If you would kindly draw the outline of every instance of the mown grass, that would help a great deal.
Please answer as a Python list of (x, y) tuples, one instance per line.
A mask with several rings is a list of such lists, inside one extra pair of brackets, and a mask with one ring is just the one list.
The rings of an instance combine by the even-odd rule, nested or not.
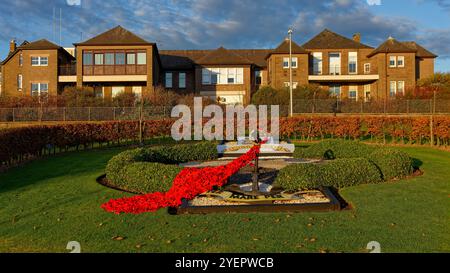
[[(355, 207), (351, 210), (339, 212), (290, 214), (284, 213), (258, 214), (221, 214), (170, 216), (164, 209), (158, 212), (139, 215), (115, 215), (104, 212), (99, 206), (110, 199), (130, 195), (106, 188), (96, 183), (95, 179), (104, 172), (107, 161), (122, 149), (95, 150), (69, 153), (32, 162), (23, 167), (13, 169), (4, 174), (0, 174), (0, 252), (68, 252), (65, 247), (69, 241), (81, 242), (82, 252), (318, 252), (322, 251), (337, 252), (366, 252), (366, 245), (371, 241), (380, 241), (383, 252), (450, 252), (450, 153), (421, 147), (423, 148), (400, 148), (419, 160), (425, 175), (406, 180), (379, 185), (363, 185), (342, 190), (341, 195)], [(113, 240), (120, 235), (124, 240)]]

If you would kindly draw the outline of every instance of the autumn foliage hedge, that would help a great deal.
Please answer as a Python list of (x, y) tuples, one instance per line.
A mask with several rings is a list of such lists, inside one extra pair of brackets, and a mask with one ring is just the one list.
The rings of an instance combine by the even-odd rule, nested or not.
[[(7, 164), (16, 163), (28, 158), (41, 155), (45, 151), (64, 151), (70, 148), (85, 148), (97, 144), (115, 144), (126, 141), (137, 141), (139, 137), (139, 121), (116, 121), (112, 122), (68, 124), (45, 126), (35, 126), (0, 130), (0, 164)], [(308, 140), (318, 140), (331, 138), (350, 139), (368, 139), (382, 143), (387, 142), (416, 144), (420, 145), (431, 142), (431, 117), (388, 117), (384, 116), (362, 117), (336, 117), (315, 116), (311, 117), (299, 117), (280, 119), (280, 135), (285, 138)], [(149, 139), (159, 136), (169, 136), (173, 120), (168, 119), (144, 121), (143, 125), (143, 139)], [(435, 116), (433, 120), (433, 127), (434, 145), (450, 145), (450, 116)]]

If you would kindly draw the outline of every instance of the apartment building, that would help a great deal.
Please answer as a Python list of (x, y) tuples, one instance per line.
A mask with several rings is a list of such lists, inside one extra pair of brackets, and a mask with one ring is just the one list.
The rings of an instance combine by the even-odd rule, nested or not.
[(159, 50), (156, 44), (147, 41), (119, 26), (86, 41), (75, 44), (75, 58), (64, 49), (45, 40), (30, 43), (26, 42), (17, 48), (12, 43), (9, 55), (1, 64), (2, 79), (1, 84), (3, 95), (34, 95), (46, 92), (53, 95), (69, 86), (84, 87), (92, 87), (98, 97), (111, 98), (122, 92), (134, 93), (139, 96), (146, 93), (151, 93), (157, 86), (183, 93), (196, 93), (227, 104), (246, 104), (250, 102), (251, 95), (261, 87), (267, 85), (277, 88), (288, 87), (290, 83), (289, 76), (290, 66), (293, 73), (293, 88), (306, 84), (317, 84), (328, 90), (336, 97), (358, 100), (382, 99), (394, 97), (405, 93), (408, 88), (414, 88), (417, 80), (430, 76), (434, 73), (434, 61), (437, 56), (414, 42), (400, 42), (391, 37), (377, 48), (361, 43), (361, 34), (356, 34), (350, 39), (326, 29), (302, 45), (292, 42), (292, 64), (289, 60), (290, 45), (288, 40), (283, 40), (275, 49), (227, 49), (222, 47), (212, 50)]

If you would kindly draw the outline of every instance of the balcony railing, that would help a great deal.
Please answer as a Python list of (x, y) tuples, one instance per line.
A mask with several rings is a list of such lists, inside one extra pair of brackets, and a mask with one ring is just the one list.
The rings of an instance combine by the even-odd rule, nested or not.
[(69, 65), (63, 65), (58, 67), (58, 72), (60, 76), (75, 76), (76, 74), (76, 66), (75, 64), (71, 64)]

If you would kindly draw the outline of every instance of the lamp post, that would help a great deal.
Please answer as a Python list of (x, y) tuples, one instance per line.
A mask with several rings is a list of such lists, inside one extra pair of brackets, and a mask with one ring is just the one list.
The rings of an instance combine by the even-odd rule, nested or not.
[(289, 79), (290, 98), (290, 116), (293, 117), (293, 82), (292, 63), (292, 39), (293, 29), (291, 28), (290, 27), (288, 31), (289, 39), (289, 74), (290, 81)]

